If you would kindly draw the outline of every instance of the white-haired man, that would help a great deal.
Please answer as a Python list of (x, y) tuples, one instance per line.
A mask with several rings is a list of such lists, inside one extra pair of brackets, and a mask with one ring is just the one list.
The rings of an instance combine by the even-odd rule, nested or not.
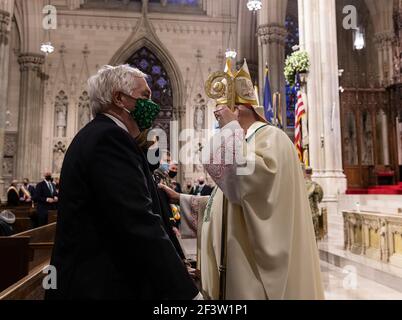
[(57, 290), (47, 290), (47, 299), (194, 299), (198, 294), (198, 290), (187, 271), (168, 235), (163, 221), (156, 188), (149, 169), (149, 165), (143, 151), (139, 146), (138, 139), (152, 124), (159, 112), (159, 107), (150, 100), (151, 91), (142, 72), (127, 65), (116, 66), (105, 66), (94, 76), (89, 79), (89, 92), (92, 110), (95, 118), (77, 134), (67, 151), (61, 172), (60, 201), (55, 245), (51, 263), (57, 270)]

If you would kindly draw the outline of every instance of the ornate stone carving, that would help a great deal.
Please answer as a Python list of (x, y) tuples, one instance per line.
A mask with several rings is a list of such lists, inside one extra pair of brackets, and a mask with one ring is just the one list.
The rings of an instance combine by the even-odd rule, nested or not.
[(13, 157), (16, 155), (17, 149), (17, 145), (16, 134), (6, 134), (4, 140), (5, 138), (4, 145), (4, 156), (7, 157)]
[(394, 84), (398, 84), (402, 83), (402, 0), (400, 0), (398, 4), (395, 0), (394, 17), (394, 26), (396, 38), (396, 42), (394, 48), (394, 56), (393, 60), (394, 70)]
[[(385, 214), (365, 212), (348, 212), (343, 212), (344, 221), (345, 249), (353, 253), (365, 256), (380, 261), (387, 262), (400, 267), (402, 266), (402, 216), (393, 214)], [(363, 222), (361, 230), (355, 227), (359, 225), (358, 220)], [(358, 246), (356, 240), (360, 243), (362, 251), (356, 250)]]
[(14, 159), (12, 158), (4, 158), (3, 161), (3, 176), (6, 177), (8, 177), (7, 176), (12, 178), (14, 175)]
[(78, 130), (82, 129), (91, 119), (90, 100), (87, 91), (84, 91), (80, 97), (79, 96), (78, 111)]
[(55, 103), (55, 116), (56, 114), (55, 123), (55, 128), (57, 137), (65, 137), (66, 135), (67, 120), (68, 104), (68, 98), (64, 91), (62, 90), (61, 90), (56, 98)]
[(266, 24), (258, 26), (257, 30), (257, 34), (260, 42), (262, 44), (277, 43), (284, 46), (285, 44), (288, 33), (287, 29), (282, 25), (278, 24)]
[[(136, 30), (136, 20), (131, 19), (117, 18), (110, 18), (106, 19), (102, 16), (93, 16), (89, 18), (85, 18), (74, 16), (62, 17), (58, 21), (59, 28), (84, 29), (127, 31), (131, 32)], [(183, 22), (167, 21), (155, 21), (153, 24), (156, 31), (159, 32), (165, 32), (179, 34), (208, 34), (221, 35), (225, 33), (222, 27), (222, 24), (199, 21), (192, 22), (191, 24), (184, 24)]]
[(392, 45), (395, 41), (395, 36), (394, 32), (381, 32), (383, 33), (378, 33), (375, 35), (374, 36), (374, 42), (380, 47), (378, 48), (383, 48), (387, 46), (388, 45)]
[(42, 66), (44, 63), (45, 59), (44, 55), (32, 53), (26, 53), (24, 54), (20, 54), (18, 61), (20, 65), (20, 68), (21, 72), (30, 70), (35, 71), (41, 71)]
[(53, 150), (53, 172), (57, 174), (59, 174), (61, 171), (62, 165), (64, 158), (65, 153), (67, 149), (66, 146), (66, 144), (61, 141), (59, 141), (54, 145)]
[(2, 10), (0, 10), (0, 44), (9, 42), (8, 41), (8, 37), (9, 29), (8, 29), (10, 21), (10, 13)]
[(17, 151), (17, 134), (15, 133), (6, 133), (4, 137), (3, 163), (3, 177), (8, 177), (11, 179), (15, 178), (14, 177), (14, 173), (15, 169), (14, 167), (15, 159)]

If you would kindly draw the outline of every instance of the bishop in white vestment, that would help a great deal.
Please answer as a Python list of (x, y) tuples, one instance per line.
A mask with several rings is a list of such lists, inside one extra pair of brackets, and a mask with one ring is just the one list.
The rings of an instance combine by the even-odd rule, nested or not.
[[(214, 136), (214, 141), (225, 141), (221, 144), (215, 143), (209, 150), (210, 163), (206, 165), (206, 169), (218, 186), (210, 197), (203, 197), (180, 195), (180, 203), (184, 213), (182, 221), (184, 232), (193, 232), (198, 236), (199, 263), (203, 293), (206, 298), (219, 299), (219, 270), (221, 254), (222, 212), (224, 195), (228, 198), (227, 230), (226, 300), (258, 299), (296, 299), (307, 300), (324, 299), (318, 252), (305, 183), (300, 163), (294, 145), (285, 133), (265, 121), (263, 107), (254, 107), (246, 101), (252, 101), (252, 90), (245, 92), (244, 80), (241, 86), (236, 86), (236, 116), (224, 106), (217, 115), (227, 119), (220, 132)], [(255, 121), (246, 129), (241, 126), (248, 109), (255, 112)], [(228, 154), (236, 155), (241, 153), (248, 162), (240, 164), (236, 160), (228, 163)], [(235, 77), (234, 81), (238, 80), (240, 71), (249, 80), (248, 67), (243, 67)]]

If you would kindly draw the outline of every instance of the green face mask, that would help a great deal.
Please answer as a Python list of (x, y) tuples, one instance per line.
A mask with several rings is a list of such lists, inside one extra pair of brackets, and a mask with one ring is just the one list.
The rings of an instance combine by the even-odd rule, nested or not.
[(134, 111), (127, 110), (136, 122), (140, 130), (143, 131), (151, 128), (153, 123), (157, 117), (160, 111), (160, 106), (151, 100), (141, 99), (137, 99), (136, 106)]

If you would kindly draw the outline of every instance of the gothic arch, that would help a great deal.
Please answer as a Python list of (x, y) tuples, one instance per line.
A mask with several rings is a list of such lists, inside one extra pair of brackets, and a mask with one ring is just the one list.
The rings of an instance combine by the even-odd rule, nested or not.
[(161, 42), (158, 38), (152, 39), (145, 36), (143, 36), (135, 40), (131, 40), (130, 43), (125, 45), (119, 49), (110, 62), (111, 65), (116, 65), (126, 63), (133, 54), (144, 47), (151, 51), (159, 60), (163, 65), (170, 79), (173, 93), (173, 103), (174, 119), (180, 119), (180, 112), (184, 107), (184, 82), (178, 66), (175, 60)]

